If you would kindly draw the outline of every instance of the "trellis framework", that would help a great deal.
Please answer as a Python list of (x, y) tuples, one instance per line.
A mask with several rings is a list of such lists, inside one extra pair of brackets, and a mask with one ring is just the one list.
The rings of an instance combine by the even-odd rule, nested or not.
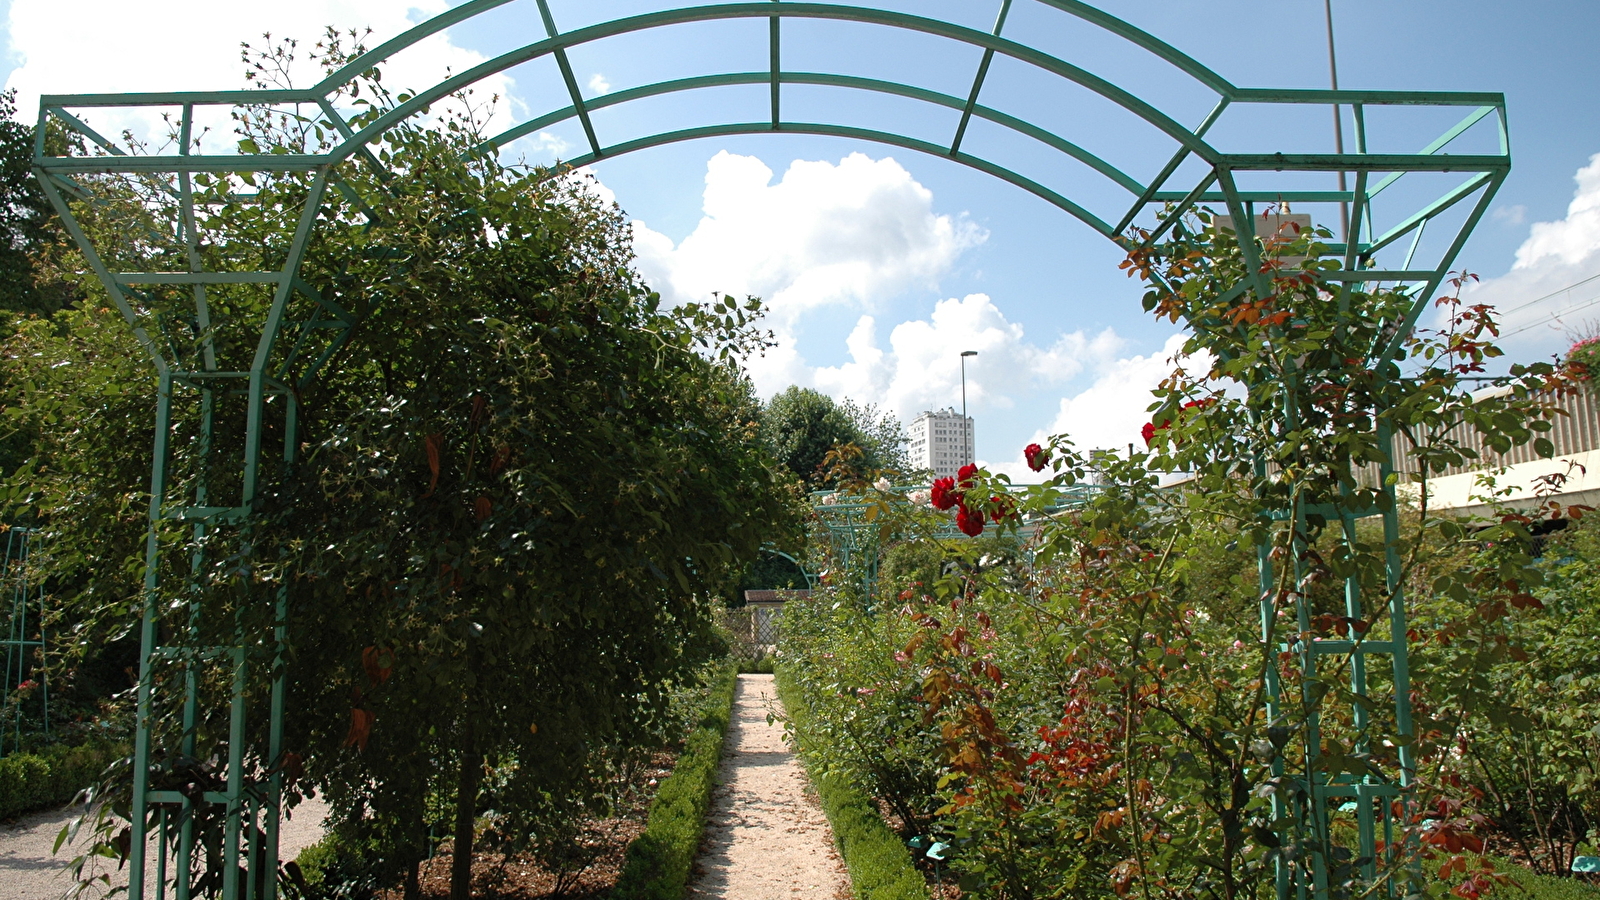
[(37, 547), (37, 534), (32, 529), (13, 526), (2, 531), (3, 552), (0, 556), (0, 595), (10, 603), (5, 638), (1, 643), (5, 648), (4, 690), (9, 721), (0, 722), (0, 758), (19, 750), (25, 734), (37, 730), (47, 738), (50, 732), (48, 679), (39, 664), (45, 651), (47, 632), (44, 620), (46, 594), (34, 573), (30, 559)]
[[(1076, 0), (997, 0), (994, 24), (987, 30), (893, 10), (833, 3), (741, 2), (667, 9), (561, 31), (547, 0), (534, 0), (543, 33), (523, 46), (439, 82), (356, 127), (339, 91), (366, 71), (445, 29), (515, 1), (471, 0), (371, 50), (308, 89), (43, 96), (34, 162), (36, 174), (86, 260), (152, 360), (158, 380), (138, 698), (130, 896), (165, 897), (168, 843), (151, 838), (151, 813), (182, 823), (172, 878), (175, 897), (187, 900), (194, 847), (188, 825), (196, 803), (221, 807), (227, 822), (222, 894), (228, 900), (275, 895), (274, 879), (255, 877), (276, 858), (289, 595), (278, 590), (272, 634), (239, 634), (231, 647), (196, 647), (168, 609), (181, 590), (159, 579), (163, 522), (188, 522), (197, 544), (212, 529), (246, 527), (257, 500), (269, 431), (283, 434), (282, 460), (294, 462), (296, 399), (361, 325), (365, 311), (344, 306), (335, 283), (311, 284), (300, 270), (329, 190), (347, 193), (350, 167), (369, 166), (390, 177), (369, 146), (445, 97), (526, 62), (553, 58), (570, 104), (544, 112), (490, 139), (500, 147), (559, 122), (578, 121), (588, 148), (569, 163), (581, 165), (673, 142), (733, 135), (806, 133), (888, 145), (940, 157), (993, 176), (1051, 203), (1128, 250), (1155, 241), (1197, 203), (1223, 206), (1238, 229), (1250, 275), (1232, 291), (1269, 293), (1252, 236), (1256, 214), (1264, 204), (1349, 205), (1348, 234), (1331, 246), (1343, 265), (1323, 277), (1336, 295), (1359, 283), (1389, 282), (1415, 299), (1387, 346), (1373, 348), (1374, 367), (1393, 359), (1510, 168), (1503, 95), (1476, 93), (1241, 88), (1147, 32)], [(765, 21), (767, 68), (672, 79), (589, 97), (579, 88), (568, 51), (619, 37), (729, 19)], [(792, 70), (783, 66), (786, 22), (834, 28), (872, 27), (933, 37), (982, 52), (965, 97), (856, 74)], [(1141, 178), (1050, 128), (980, 100), (997, 58), (1051, 77), (1062, 91), (1085, 89), (1152, 127), (1173, 147), (1169, 159)], [(224, 788), (195, 797), (150, 787), (152, 695), (160, 666), (182, 673), (186, 725), (183, 753), (193, 752), (199, 674), (219, 666), (232, 678)], [(1133, 92), (1005, 29), (1024, 6), (1067, 16), (1137, 49), (1153, 65), (1173, 69), (1214, 97), (1210, 110), (1189, 126)], [(194, 198), (201, 175), (299, 180), (298, 202), (271, 210), (283, 223), (274, 265), (243, 268), (205, 268), (206, 211)], [(699, 95), (738, 85), (767, 85), (770, 114), (756, 121), (728, 121), (607, 142), (592, 113), (666, 95)], [(960, 114), (948, 142), (835, 122), (785, 119), (783, 103), (790, 85), (896, 97)], [(177, 265), (139, 262), (139, 241), (96, 247), (78, 220), (96, 208), (100, 186), (120, 176), (156, 185), (171, 202), (163, 240), (185, 248)], [(1355, 132), (1351, 152), (1281, 152), (1273, 134), (1245, 153), (1220, 150), (1207, 136), (1234, 111), (1304, 108), (1347, 110)], [(327, 152), (299, 154), (217, 152), (197, 137), (196, 120), (215, 111), (282, 110), (309, 117), (340, 138)], [(1023, 173), (970, 150), (977, 119), (1052, 152), (1050, 167), (1086, 169), (1125, 192), (1127, 206), (1105, 214), (1048, 186), (1048, 175)], [(1356, 785), (1329, 784), (1305, 775), (1308, 801), (1296, 814), (1314, 830), (1326, 827), (1328, 801), (1356, 796), (1365, 870), (1374, 871), (1374, 799), (1401, 791), (1409, 781), (1410, 749), (1402, 747), (1400, 771)], [(225, 370), (214, 352), (211, 287), (257, 285), (271, 297), (250, 327), (254, 348), (247, 366)], [(1393, 660), (1392, 700), (1401, 732), (1409, 734), (1404, 603), (1395, 586), (1399, 560), (1390, 559), (1392, 641), (1307, 649), (1304, 666), (1327, 652), (1355, 653), (1351, 688), (1366, 692), (1364, 658), (1382, 653)], [(1369, 147), (1368, 112), (1379, 107), (1404, 115), (1423, 107), (1455, 108), (1465, 115), (1426, 146), (1393, 152)], [(95, 115), (140, 110), (167, 110), (176, 126), (176, 152), (150, 155), (107, 139), (88, 123)], [(1407, 175), (1454, 173), (1453, 184), (1384, 218), (1373, 201)], [(197, 350), (184, 353), (166, 335), (172, 323), (154, 312), (160, 292), (183, 291)], [(268, 681), (266, 746), (245, 747), (249, 686)], [(169, 472), (170, 445), (177, 438), (199, 442), (204, 472)], [(171, 424), (174, 399), (201, 404), (201, 433), (176, 437)], [(61, 126), (87, 143), (89, 153), (47, 154), (45, 125)], [(1326, 892), (1326, 861), (1316, 861), (1309, 884), (1284, 871), (1280, 893)], [(1454, 142), (1487, 129), (1497, 149), (1479, 154), (1446, 153)], [(236, 396), (245, 406), (238, 430), (214, 408)], [(153, 841), (162, 864), (156, 883), (145, 884), (143, 863)], [(1354, 176), (1348, 191), (1309, 185), (1318, 176)], [(1447, 231), (1431, 255), (1422, 233)], [(231, 459), (214, 459), (210, 447), (238, 447)], [(1352, 617), (1362, 610), (1358, 585), (1349, 591)], [(1383, 521), (1392, 540), (1396, 526), (1391, 503)], [(190, 623), (208, 614), (190, 599)], [(1401, 257), (1397, 265), (1379, 267), (1379, 255)], [(1270, 584), (1270, 560), (1262, 559), (1263, 585)], [(242, 191), (227, 201), (254, 202)]]

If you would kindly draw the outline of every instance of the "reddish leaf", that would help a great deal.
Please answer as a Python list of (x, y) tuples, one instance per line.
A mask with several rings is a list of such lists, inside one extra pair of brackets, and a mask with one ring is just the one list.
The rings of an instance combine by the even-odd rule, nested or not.
[(389, 678), (392, 671), (394, 656), (393, 650), (387, 648), (382, 650), (374, 646), (368, 646), (362, 650), (362, 665), (369, 679), (374, 686), (381, 684)]
[(373, 713), (359, 708), (352, 708), (350, 728), (342, 745), (348, 747), (353, 746), (363, 752), (367, 744), (375, 717)]
[(428, 492), (423, 496), (431, 496), (436, 489), (441, 472), (441, 464), (443, 436), (439, 433), (432, 433), (425, 438), (425, 449), (431, 474), (431, 478)]

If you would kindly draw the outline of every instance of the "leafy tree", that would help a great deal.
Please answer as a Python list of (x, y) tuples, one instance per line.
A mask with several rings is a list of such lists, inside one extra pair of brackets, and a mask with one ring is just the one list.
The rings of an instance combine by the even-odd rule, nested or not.
[[(32, 171), (35, 127), (16, 120), (16, 93), (14, 89), (0, 93), (0, 313), (50, 314), (78, 296), (71, 283), (45, 277), (40, 267), (46, 258), (60, 253), (66, 246), (66, 238)], [(52, 144), (61, 143), (62, 136), (53, 132), (49, 137)]]
[[(0, 93), (0, 324), (9, 335), (19, 317), (50, 315), (83, 295), (74, 280), (59, 273), (63, 256), (68, 253), (66, 237), (32, 171), (35, 127), (16, 120), (15, 89)], [(11, 473), (32, 454), (35, 435), (13, 423), (0, 423), (0, 478)], [(56, 148), (65, 142), (57, 130), (47, 134), (47, 144)]]
[(872, 404), (860, 405), (848, 396), (838, 403), (840, 410), (854, 423), (865, 439), (863, 446), (872, 448), (872, 460), (875, 467), (906, 474), (911, 470), (908, 451), (909, 438), (899, 417)]
[[(387, 880), (404, 873), (412, 896), (429, 824), (448, 817), (456, 836), (452, 896), (465, 897), (478, 814), (496, 810), (495, 840), (510, 850), (529, 846), (604, 803), (603, 781), (621, 756), (669, 737), (668, 696), (719, 651), (709, 607), (764, 543), (791, 527), (788, 498), (761, 443), (738, 356), (760, 343), (755, 300), (665, 310), (634, 274), (626, 220), (575, 179), (504, 165), (486, 152), (470, 112), (434, 128), (399, 127), (372, 148), (387, 170), (351, 165), (341, 174), (349, 190), (326, 201), (302, 273), (343, 308), (368, 313), (336, 367), (297, 393), (299, 462), (266, 473), (253, 519), (243, 528), (197, 529), (172, 521), (159, 529), (171, 608), (168, 627), (205, 646), (266, 643), (286, 602), (290, 647), (285, 757), (250, 759), (247, 783), (283, 773), (299, 791), (321, 789)], [(89, 308), (68, 313), (87, 333), (29, 326), (7, 359), (20, 376), (11, 415), (45, 436), (38, 464), (11, 479), (7, 496), (60, 534), (59, 577), (87, 586), (65, 598), (88, 636), (126, 629), (136, 616), (138, 559), (150, 374), (109, 312)], [(254, 200), (239, 202), (226, 179), (195, 178), (209, 238), (199, 250), (210, 271), (270, 266), (309, 179), (295, 175), (255, 175)], [(185, 742), (180, 667), (162, 667), (155, 784), (185, 789), (221, 783), (213, 763), (226, 739), (226, 678), (205, 669), (195, 686), (204, 715)], [(242, 406), (221, 393), (175, 406), (172, 503), (237, 491), (237, 475), (215, 460), (238, 459)], [(214, 352), (222, 369), (246, 369), (265, 296), (249, 287), (219, 286), (207, 293), (214, 329), (166, 327), (193, 319), (185, 293), (152, 291), (141, 302), (180, 356)], [(157, 227), (140, 247), (116, 238), (172, 211), (160, 184), (137, 178), (96, 182), (109, 201), (77, 209), (113, 267), (188, 251)], [(332, 139), (291, 118), (253, 110), (237, 118), (240, 142), (255, 150), (305, 152)], [(197, 891), (218, 887), (220, 818), (202, 810), (197, 841), (208, 853)], [(357, 128), (397, 102), (369, 72)], [(251, 692), (253, 747), (266, 746), (266, 693)], [(126, 816), (125, 782), (112, 781), (110, 811)], [(351, 57), (331, 40), (321, 48), (330, 67)], [(206, 415), (219, 423), (210, 443), (195, 439)], [(92, 435), (79, 428), (85, 414), (106, 417)], [(109, 515), (84, 521), (85, 497)], [(280, 423), (268, 425), (268, 444), (286, 439)]]
[(826, 482), (825, 462), (828, 452), (837, 446), (853, 444), (861, 448), (863, 455), (858, 464), (862, 469), (907, 469), (904, 429), (892, 414), (880, 412), (874, 405), (858, 406), (852, 401), (835, 402), (831, 397), (813, 389), (791, 386), (772, 398), (762, 409), (761, 426), (762, 436), (777, 459), (806, 484), (817, 488)]

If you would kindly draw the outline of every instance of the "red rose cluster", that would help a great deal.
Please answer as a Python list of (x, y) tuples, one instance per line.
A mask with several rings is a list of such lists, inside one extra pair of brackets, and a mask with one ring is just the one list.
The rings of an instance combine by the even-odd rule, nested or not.
[(1027, 465), (1035, 472), (1043, 470), (1050, 460), (1050, 452), (1036, 443), (1031, 443), (1025, 448), (1024, 452)]
[[(1146, 422), (1141, 431), (1144, 442), (1149, 446), (1152, 442), (1157, 431), (1167, 429), (1170, 425), (1172, 420), (1163, 420), (1159, 426), (1152, 422)], [(1216, 398), (1209, 397), (1198, 400), (1187, 401), (1183, 404), (1182, 409), (1202, 409), (1212, 404)]]
[(969, 464), (959, 469), (956, 477), (937, 478), (931, 485), (931, 499), (934, 506), (943, 511), (959, 506), (957, 517), (957, 526), (965, 534), (975, 537), (982, 533), (985, 524), (983, 513), (968, 506), (966, 502), (966, 493), (972, 486), (972, 480), (977, 472), (977, 466)]
[[(968, 464), (959, 470), (957, 476), (937, 479), (931, 484), (931, 501), (936, 508), (944, 511), (958, 506), (956, 522), (959, 529), (969, 536), (975, 537), (981, 534), (985, 527), (985, 515), (980, 505), (969, 505), (967, 501), (968, 493), (973, 486), (973, 480), (978, 470), (976, 466)], [(997, 495), (989, 499), (995, 510), (990, 515), (996, 523), (1016, 515), (1013, 504)]]

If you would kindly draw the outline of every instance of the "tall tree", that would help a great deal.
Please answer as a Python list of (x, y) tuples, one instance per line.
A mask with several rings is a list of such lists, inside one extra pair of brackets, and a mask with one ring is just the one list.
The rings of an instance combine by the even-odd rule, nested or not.
[[(458, 855), (451, 896), (465, 897), (478, 813), (494, 807), (512, 848), (595, 802), (609, 752), (661, 739), (671, 691), (719, 649), (709, 607), (765, 542), (792, 525), (788, 494), (760, 441), (737, 358), (760, 340), (755, 300), (665, 309), (634, 273), (627, 221), (575, 179), (500, 164), (469, 116), (389, 132), (372, 149), (390, 171), (348, 166), (344, 191), (326, 202), (301, 273), (343, 308), (368, 312), (337, 367), (298, 393), (300, 462), (267, 473), (250, 526), (199, 533), (180, 523), (163, 524), (165, 607), (197, 602), (189, 638), (212, 647), (268, 638), (280, 586), (288, 597), (291, 658), (285, 759), (252, 759), (246, 782), (284, 771), (323, 791), (393, 878), (426, 855), (429, 792), (449, 796)], [(147, 469), (148, 405), (150, 377), (109, 312), (73, 309), (86, 333), (31, 325), (9, 355), (15, 414), (45, 436), (47, 463), (14, 475), (5, 496), (60, 532), (62, 574), (116, 589), (75, 597), (86, 635), (128, 628), (135, 606), (141, 477)], [(278, 221), (305, 197), (306, 175), (257, 175), (252, 198), (240, 202), (225, 179), (195, 178), (210, 236), (199, 250), (209, 271), (261, 268), (282, 250)], [(181, 690), (158, 694), (156, 784), (212, 783), (226, 720), (202, 715), (193, 752), (180, 754)], [(173, 472), (208, 472), (219, 496), (235, 477), (209, 459), (237, 459), (239, 435), (219, 426), (214, 442), (195, 440), (203, 415), (239, 427), (240, 403), (221, 394), (211, 412), (198, 402), (174, 405)], [(265, 309), (260, 291), (220, 284), (206, 294), (220, 326), (209, 332), (171, 330), (174, 352), (192, 354), (209, 341), (223, 370), (246, 369), (253, 346), (239, 330)], [(110, 203), (81, 206), (81, 222), (119, 266), (139, 253), (182, 255), (155, 227), (145, 247), (120, 241), (129, 217), (159, 219), (166, 194), (135, 183)], [(262, 151), (308, 152), (325, 138), (263, 111), (237, 120), (241, 143)], [(394, 103), (372, 72), (360, 85), (370, 121)], [(150, 294), (152, 314), (180, 320), (185, 294)], [(92, 435), (61, 414), (83, 407), (111, 417)], [(227, 679), (201, 679), (202, 708), (223, 708)], [(77, 499), (87, 495), (124, 514), (85, 522)], [(265, 695), (251, 694), (255, 747), (265, 746)], [(219, 818), (197, 822), (202, 847), (217, 844)], [(202, 486), (195, 474), (174, 477), (174, 501)], [(209, 863), (200, 885), (220, 877)]]
[(892, 414), (880, 412), (875, 405), (860, 406), (848, 399), (838, 403), (827, 395), (813, 389), (791, 386), (772, 398), (762, 409), (761, 429), (763, 437), (774, 456), (797, 477), (812, 487), (821, 487), (826, 481), (825, 460), (829, 451), (840, 445), (856, 445), (863, 455), (856, 465), (865, 470), (892, 469), (903, 470), (907, 467), (904, 429)]
[[(35, 126), (17, 120), (16, 93), (14, 89), (0, 93), (0, 313), (51, 314), (80, 295), (71, 283), (47, 276), (44, 258), (59, 254), (66, 246), (65, 235), (32, 171)], [(52, 132), (49, 136), (52, 142), (62, 141), (60, 133)]]

